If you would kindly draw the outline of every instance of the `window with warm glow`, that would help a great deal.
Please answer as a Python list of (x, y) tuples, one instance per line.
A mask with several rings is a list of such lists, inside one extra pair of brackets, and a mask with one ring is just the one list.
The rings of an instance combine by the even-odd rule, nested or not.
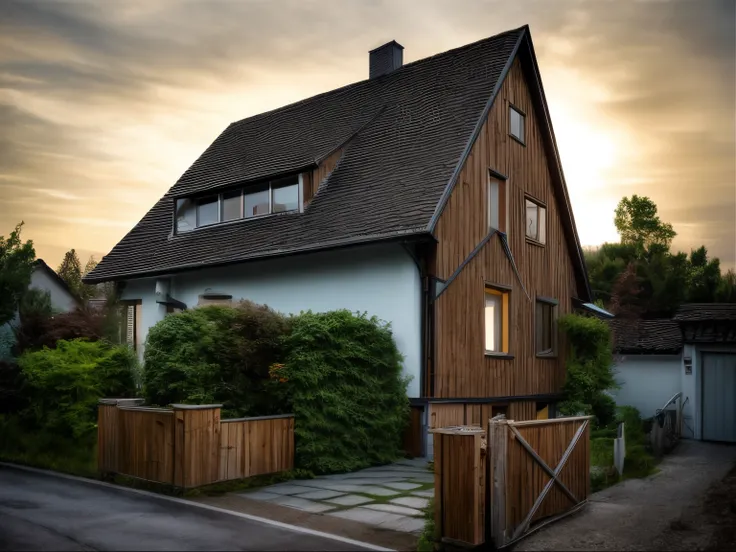
[(486, 287), (485, 292), (485, 348), (487, 353), (509, 353), (508, 319), (509, 299), (509, 292), (490, 287)]

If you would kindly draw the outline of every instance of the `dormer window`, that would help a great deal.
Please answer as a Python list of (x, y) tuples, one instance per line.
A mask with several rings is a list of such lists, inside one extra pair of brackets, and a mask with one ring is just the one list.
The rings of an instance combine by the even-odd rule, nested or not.
[(228, 191), (220, 194), (197, 198), (177, 199), (175, 216), (176, 224), (176, 233), (184, 233), (200, 227), (225, 222), (299, 210), (301, 194), (301, 179), (299, 174), (289, 176)]

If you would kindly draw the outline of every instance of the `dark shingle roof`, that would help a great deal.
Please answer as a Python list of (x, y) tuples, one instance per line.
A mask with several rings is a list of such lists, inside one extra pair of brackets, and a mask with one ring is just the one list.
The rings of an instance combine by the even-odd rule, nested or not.
[(691, 321), (695, 322), (712, 320), (725, 321), (736, 321), (736, 303), (695, 303), (682, 305), (678, 310), (673, 320), (685, 322)]
[(613, 335), (613, 344), (614, 352), (622, 354), (678, 354), (682, 347), (682, 336), (678, 323), (670, 319), (635, 320), (615, 319), (609, 322)]
[[(387, 75), (357, 83), (231, 124), (127, 235), (107, 254), (85, 281), (92, 282), (155, 274), (207, 265), (221, 265), (255, 258), (394, 237), (428, 234), (428, 224), (504, 70), (527, 28), (523, 27), (407, 65)], [(291, 213), (206, 227), (172, 237), (173, 199), (307, 168), (342, 145), (346, 145), (341, 160), (304, 213)]]

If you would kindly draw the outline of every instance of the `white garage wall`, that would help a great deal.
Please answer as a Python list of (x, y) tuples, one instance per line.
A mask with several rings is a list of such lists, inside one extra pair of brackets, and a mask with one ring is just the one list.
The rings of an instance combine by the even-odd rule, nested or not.
[(614, 366), (615, 378), (621, 387), (612, 393), (619, 406), (628, 405), (636, 407), (644, 419), (653, 416), (657, 409), (662, 407), (671, 397), (682, 390), (681, 371), (681, 355), (626, 355)]
[[(248, 299), (287, 314), (296, 314), (303, 310), (321, 312), (344, 308), (353, 311), (366, 312), (392, 324), (392, 330), (398, 347), (404, 356), (404, 373), (412, 378), (407, 391), (410, 397), (418, 397), (421, 360), (421, 283), (418, 269), (409, 254), (399, 244), (385, 244), (247, 263), (224, 268), (204, 269), (170, 276), (170, 293), (172, 297), (192, 307), (197, 305), (199, 296), (209, 287), (212, 291), (233, 295), (233, 300)], [(141, 339), (145, 339), (148, 329), (165, 316), (166, 308), (155, 303), (155, 279), (141, 279), (128, 282), (122, 296), (125, 300), (138, 299), (142, 301)], [(138, 351), (142, 355), (143, 346)]]

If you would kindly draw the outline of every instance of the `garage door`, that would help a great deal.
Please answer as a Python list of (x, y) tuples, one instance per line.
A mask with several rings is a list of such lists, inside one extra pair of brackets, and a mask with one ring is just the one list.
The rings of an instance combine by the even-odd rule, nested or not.
[(703, 412), (702, 435), (704, 440), (736, 442), (736, 354), (726, 354), (706, 353), (703, 357), (703, 375), (702, 396)]

